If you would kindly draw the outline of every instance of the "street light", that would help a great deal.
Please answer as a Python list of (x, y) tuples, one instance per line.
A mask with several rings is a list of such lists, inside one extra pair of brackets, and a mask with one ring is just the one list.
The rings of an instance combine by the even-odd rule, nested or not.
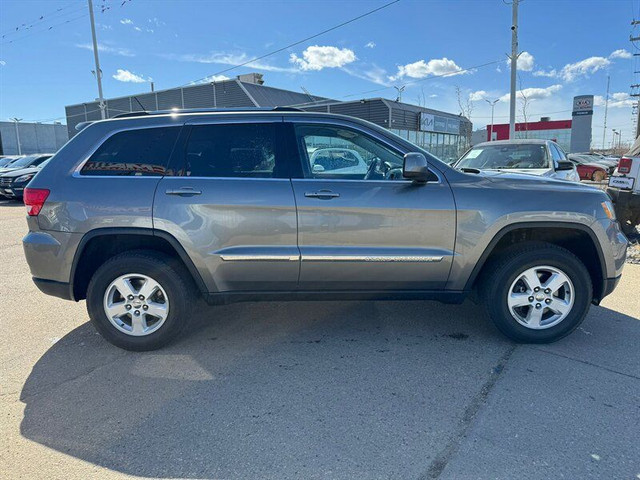
[(498, 99), (494, 100), (493, 102), (487, 99), (483, 99), (491, 105), (491, 122), (489, 136), (489, 141), (493, 141), (493, 135), (492, 137), (493, 130), (494, 114), (494, 110), (495, 104), (500, 100)]
[(18, 155), (22, 155), (21, 148), (21, 144), (19, 135), (19, 131), (18, 124), (23, 119), (21, 118), (14, 117), (9, 119), (14, 122), (16, 134), (16, 138), (18, 151)]
[(616, 134), (618, 137), (618, 145), (620, 145), (620, 140), (619, 140), (621, 136), (621, 132), (617, 131), (615, 130), (617, 129), (612, 129), (612, 134), (613, 132), (614, 136), (612, 140), (612, 150), (615, 150), (616, 148)]

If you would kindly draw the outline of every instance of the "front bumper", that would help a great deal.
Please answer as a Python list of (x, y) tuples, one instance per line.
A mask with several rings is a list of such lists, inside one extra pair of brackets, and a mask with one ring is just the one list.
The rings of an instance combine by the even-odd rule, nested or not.
[(22, 198), (23, 196), (24, 187), (16, 187), (13, 186), (9, 187), (0, 187), (0, 194), (1, 194), (6, 197), (11, 198)]
[(69, 300), (73, 300), (72, 295), (72, 289), (70, 283), (61, 282), (33, 277), (33, 280), (38, 289), (42, 292), (48, 295), (54, 296), (62, 299)]
[(603, 289), (603, 291), (601, 297), (603, 298), (607, 296), (612, 293), (617, 286), (621, 278), (621, 274), (620, 276), (613, 278), (608, 278), (604, 280)]

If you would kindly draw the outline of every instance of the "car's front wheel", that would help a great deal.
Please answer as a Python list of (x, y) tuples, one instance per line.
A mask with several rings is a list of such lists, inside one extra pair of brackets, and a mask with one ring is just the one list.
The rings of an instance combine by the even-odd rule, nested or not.
[(529, 343), (546, 343), (555, 341), (569, 334), (580, 325), (587, 313), (592, 299), (592, 285), (590, 275), (583, 263), (569, 251), (555, 245), (543, 243), (512, 248), (490, 266), (481, 279), (481, 291), (489, 313), (497, 328), (504, 334), (515, 341)]
[(91, 321), (102, 336), (114, 345), (127, 350), (144, 351), (157, 349), (174, 339), (181, 333), (190, 317), (190, 310), (193, 303), (195, 294), (187, 273), (175, 260), (161, 253), (153, 251), (134, 251), (120, 254), (110, 259), (97, 269), (89, 284), (87, 292), (87, 307)]

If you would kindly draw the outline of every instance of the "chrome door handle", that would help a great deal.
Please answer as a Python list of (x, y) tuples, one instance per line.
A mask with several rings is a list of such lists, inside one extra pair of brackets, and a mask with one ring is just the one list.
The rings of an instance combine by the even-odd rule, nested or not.
[(330, 199), (339, 197), (341, 195), (338, 193), (332, 192), (328, 190), (321, 190), (317, 192), (307, 192), (303, 195), (308, 198)]
[(191, 187), (180, 187), (182, 188), (174, 189), (169, 189), (165, 191), (166, 196), (167, 195), (173, 195), (186, 197), (187, 196), (191, 196), (200, 195), (202, 192)]

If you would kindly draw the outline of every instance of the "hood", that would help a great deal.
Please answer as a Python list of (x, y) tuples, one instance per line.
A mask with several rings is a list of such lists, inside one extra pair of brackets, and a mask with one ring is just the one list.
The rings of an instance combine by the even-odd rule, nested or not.
[(500, 183), (509, 183), (515, 187), (530, 188), (541, 187), (539, 188), (567, 189), (583, 191), (588, 191), (599, 190), (598, 188), (578, 182), (545, 176), (526, 174), (513, 171), (491, 171), (485, 170), (476, 175), (484, 177), (493, 182)]
[(583, 166), (595, 168), (599, 168), (605, 170), (607, 166), (603, 164), (599, 163), (591, 162), (590, 163), (586, 163), (578, 165), (579, 166)]
[(0, 171), (0, 177), (7, 178), (7, 177), (12, 178), (16, 178), (23, 175), (34, 173), (34, 174), (40, 171), (40, 168), (32, 167), (25, 168), (15, 169), (5, 172)]

